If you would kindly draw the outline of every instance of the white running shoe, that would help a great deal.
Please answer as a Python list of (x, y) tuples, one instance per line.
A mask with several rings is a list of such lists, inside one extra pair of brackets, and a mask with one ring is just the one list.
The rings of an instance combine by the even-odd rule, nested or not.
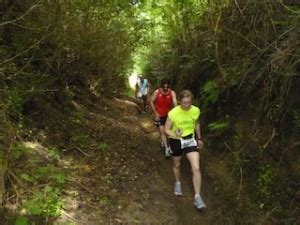
[(179, 182), (175, 182), (174, 189), (174, 194), (177, 196), (182, 196), (181, 185), (181, 183)]
[(194, 204), (198, 210), (199, 209), (206, 208), (206, 206), (202, 199), (200, 195), (196, 195), (194, 199)]

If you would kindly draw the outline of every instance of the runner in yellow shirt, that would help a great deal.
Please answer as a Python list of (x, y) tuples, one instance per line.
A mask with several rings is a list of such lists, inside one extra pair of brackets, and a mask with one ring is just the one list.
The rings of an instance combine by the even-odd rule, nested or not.
[(200, 196), (201, 186), (200, 157), (199, 152), (203, 147), (203, 143), (201, 139), (201, 133), (199, 119), (200, 114), (200, 110), (197, 106), (192, 105), (193, 95), (189, 90), (183, 90), (179, 95), (179, 105), (174, 108), (168, 113), (168, 117), (165, 126), (165, 132), (169, 137), (172, 159), (173, 157), (173, 171), (175, 179), (175, 183), (174, 192), (175, 195), (182, 195), (180, 179), (180, 165), (181, 159), (183, 154), (185, 154), (190, 164), (192, 170), (194, 191), (195, 191), (194, 202), (196, 208), (201, 209), (207, 207)]

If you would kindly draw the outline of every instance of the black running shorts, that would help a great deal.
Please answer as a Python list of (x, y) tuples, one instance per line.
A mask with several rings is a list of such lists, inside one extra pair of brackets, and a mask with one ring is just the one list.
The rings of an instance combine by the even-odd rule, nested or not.
[(165, 117), (160, 117), (158, 121), (155, 120), (155, 124), (157, 127), (164, 126), (167, 119), (167, 116), (163, 116)]
[[(169, 143), (172, 153), (171, 151), (171, 155), (176, 157), (177, 156), (183, 156), (181, 155), (186, 154), (190, 152), (198, 151), (198, 147), (197, 146), (189, 147), (181, 149), (181, 144), (180, 140), (176, 139), (169, 138), (171, 139), (169, 139)], [(189, 138), (193, 135), (189, 135), (189, 136), (183, 138)]]

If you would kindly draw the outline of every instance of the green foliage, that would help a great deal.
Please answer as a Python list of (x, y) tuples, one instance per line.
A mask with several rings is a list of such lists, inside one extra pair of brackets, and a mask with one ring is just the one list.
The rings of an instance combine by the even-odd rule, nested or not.
[(27, 153), (31, 151), (31, 148), (29, 148), (23, 145), (19, 145), (12, 148), (13, 155), (15, 159), (19, 159)]
[(65, 224), (68, 225), (75, 225), (77, 224), (73, 221), (69, 221)]
[(105, 151), (109, 148), (109, 144), (102, 142), (104, 143), (100, 143), (99, 146), (98, 145), (100, 151)]
[[(24, 160), (27, 164), (27, 168), (26, 172), (21, 172), (20, 177), (24, 182), (24, 184), (32, 186), (32, 190), (27, 196), (26, 200), (24, 200), (20, 209), (25, 209), (30, 217), (30, 215), (45, 217), (52, 217), (59, 216), (61, 212), (63, 206), (63, 202), (60, 196), (61, 195), (61, 191), (68, 177), (58, 168), (50, 164), (46, 165), (39, 165), (44, 162), (39, 160)], [(59, 159), (58, 149), (48, 149), (49, 156), (55, 159)], [(17, 152), (21, 151), (24, 154), (25, 151), (28, 155), (26, 156), (31, 156), (29, 150), (23, 146), (19, 146)], [(16, 222), (17, 223), (22, 224), (25, 220), (19, 217)], [(35, 188), (43, 186), (43, 189)]]
[(22, 3), (15, 2), (4, 3), (0, 20), (1, 24), (0, 40), (0, 57), (1, 61), (0, 76), (0, 86), (4, 91), (3, 100), (1, 96), (0, 105), (6, 109), (7, 115), (22, 127), (24, 114), (34, 111), (37, 115), (39, 109), (45, 114), (43, 108), (52, 104), (56, 101), (69, 100), (66, 96), (74, 96), (78, 88), (87, 90), (99, 94), (111, 96), (118, 94), (125, 90), (127, 66), (132, 64), (131, 54), (141, 36), (142, 22), (136, 20), (134, 15), (137, 8), (133, 5), (121, 1), (115, 2), (65, 1), (41, 1), (36, 0)]
[(83, 148), (87, 147), (90, 140), (90, 136), (87, 134), (78, 134), (75, 132), (71, 138), (70, 141), (72, 145), (77, 146), (81, 148)]
[(48, 148), (48, 154), (50, 157), (55, 159), (58, 160), (60, 159), (60, 154), (58, 149), (54, 148), (50, 148), (49, 150)]
[(269, 201), (272, 193), (272, 186), (274, 178), (274, 173), (271, 165), (267, 164), (266, 165), (262, 165), (259, 169), (258, 174), (258, 185), (259, 197), (260, 201), (264, 203), (264, 202)]
[(60, 197), (60, 189), (49, 186), (46, 186), (42, 191), (38, 191), (33, 194), (31, 198), (25, 201), (22, 205), (31, 215), (52, 216), (59, 216), (61, 212), (62, 206), (63, 208), (63, 203)]
[(205, 83), (203, 89), (204, 97), (204, 101), (206, 104), (210, 103), (214, 104), (219, 98), (220, 92), (216, 83), (217, 82), (211, 81), (209, 81)]
[(83, 123), (83, 121), (79, 118), (73, 118), (72, 117), (71, 122), (77, 125), (82, 125)]
[(108, 196), (104, 196), (99, 199), (99, 203), (102, 205), (108, 205), (112, 204), (111, 200)]
[(15, 225), (27, 225), (28, 223), (28, 219), (25, 217), (21, 216), (17, 218), (15, 222)]
[(48, 166), (37, 167), (39, 168), (34, 168), (33, 173), (34, 179), (37, 180), (42, 178), (46, 176), (48, 177), (50, 173), (52, 173), (54, 167), (50, 165), (46, 165)]
[(29, 182), (33, 182), (34, 180), (35, 179), (31, 176), (25, 173), (22, 173), (20, 176), (23, 180)]
[(61, 185), (65, 183), (67, 179), (67, 176), (65, 174), (59, 173), (61, 174), (55, 174), (50, 176), (50, 179), (54, 180), (55, 183), (59, 185)]
[(15, 88), (12, 90), (8, 90), (8, 88), (5, 89), (5, 94), (4, 105), (6, 106), (9, 117), (11, 118), (18, 124), (19, 128), (22, 128), (23, 124), (23, 117), (22, 113), (24, 100), (22, 99), (24, 98), (20, 92), (21, 91), (16, 88)]
[(33, 171), (27, 171), (30, 173), (22, 173), (20, 176), (23, 180), (29, 183), (37, 183), (37, 182), (41, 183), (45, 181), (51, 181), (53, 185), (60, 187), (65, 183), (67, 178), (65, 174), (58, 169), (53, 166), (49, 165), (46, 166), (37, 167), (35, 167), (31, 170)]
[(244, 151), (243, 151), (241, 138), (242, 138), (240, 134), (238, 133), (233, 137), (234, 145), (233, 149), (230, 148), (231, 152), (230, 151), (232, 158), (232, 166), (235, 173), (236, 174), (238, 175), (248, 161), (247, 159), (246, 161), (246, 155)]
[(210, 131), (223, 131), (227, 129), (229, 127), (229, 123), (227, 122), (216, 122), (208, 124), (208, 127)]
[(53, 167), (48, 165), (47, 166), (37, 167), (39, 168), (34, 168), (33, 173), (34, 179), (38, 180), (39, 179), (43, 177), (48, 174), (48, 176), (51, 172)]

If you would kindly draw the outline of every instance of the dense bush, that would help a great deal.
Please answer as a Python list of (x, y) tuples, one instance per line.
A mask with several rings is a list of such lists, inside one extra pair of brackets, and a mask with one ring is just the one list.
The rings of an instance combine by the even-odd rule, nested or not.
[[(126, 78), (126, 71), (131, 59), (130, 55), (138, 37), (138, 29), (134, 28), (139, 25), (134, 21), (134, 8), (131, 4), (121, 3), (109, 4), (100, 2), (96, 4), (89, 1), (30, 1), (19, 2), (6, 1), (0, 6), (3, 11), (1, 15), (1, 44), (0, 48), (1, 66), (1, 86), (4, 91), (4, 100), (7, 104), (13, 117), (18, 120), (20, 111), (26, 102), (35, 101), (39, 98), (46, 99), (51, 99), (68, 94), (69, 90), (75, 87), (90, 89), (96, 94), (115, 95), (124, 90)], [(133, 28), (137, 32), (131, 32)]]
[[(79, 0), (49, 1), (0, 1), (0, 115), (1, 119), (0, 138), (0, 203), (2, 205), (5, 192), (4, 185), (4, 178), (6, 169), (11, 170), (14, 165), (13, 146), (17, 139), (33, 135), (25, 130), (29, 124), (36, 124), (39, 128), (46, 129), (52, 120), (57, 122), (57, 130), (64, 131), (65, 138), (71, 135), (69, 126), (72, 122), (74, 108), (70, 100), (78, 100), (78, 96), (85, 96), (88, 102), (95, 96), (105, 96), (112, 97), (121, 93), (126, 89), (127, 68), (132, 64), (131, 54), (140, 36), (139, 31), (140, 23), (133, 18), (136, 10), (135, 6), (122, 1), (111, 3), (101, 1)], [(55, 215), (60, 207), (58, 190), (53, 191), (48, 189), (49, 199), (40, 200), (44, 195), (40, 192), (24, 205), (29, 209), (38, 205), (41, 211), (35, 213), (41, 215)], [(65, 114), (65, 120), (59, 120), (59, 114)], [(54, 129), (50, 129), (48, 133), (53, 134)], [(48, 206), (45, 201), (51, 202)]]

